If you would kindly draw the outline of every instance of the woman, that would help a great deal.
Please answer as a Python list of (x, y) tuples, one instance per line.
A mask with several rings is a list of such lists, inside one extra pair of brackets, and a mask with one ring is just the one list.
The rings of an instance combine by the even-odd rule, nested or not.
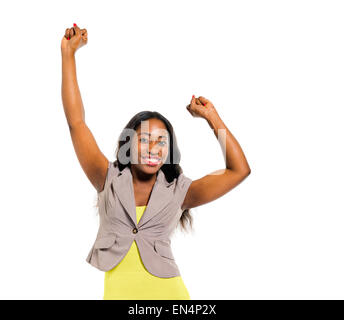
[[(87, 31), (74, 24), (74, 28), (67, 28), (61, 43), (62, 63), (62, 97), (64, 109), (75, 151), (84, 172), (97, 191), (100, 204), (100, 214), (101, 222), (112, 214), (111, 228), (116, 228), (109, 233), (108, 225), (104, 226), (89, 255), (87, 261), (105, 272), (104, 287), (104, 299), (191, 299), (181, 277), (171, 251), (169, 237), (176, 221), (185, 229), (187, 222), (192, 226), (192, 218), (188, 209), (202, 205), (221, 197), (236, 186), (250, 174), (250, 169), (241, 147), (219, 116), (213, 104), (206, 98), (193, 96), (186, 108), (193, 117), (200, 117), (206, 120), (218, 139), (225, 156), (226, 168), (212, 173), (194, 181), (184, 176), (179, 165), (180, 155), (173, 129), (169, 121), (158, 112), (143, 111), (134, 116), (123, 131), (118, 143), (117, 160), (113, 163), (108, 160), (99, 149), (93, 136), (85, 122), (83, 106), (76, 78), (75, 51), (87, 43)], [(122, 139), (130, 135), (129, 148), (124, 148), (127, 142)], [(136, 212), (132, 213), (131, 203), (135, 206)], [(146, 233), (147, 237), (139, 238)], [(158, 232), (159, 238), (154, 237)]]

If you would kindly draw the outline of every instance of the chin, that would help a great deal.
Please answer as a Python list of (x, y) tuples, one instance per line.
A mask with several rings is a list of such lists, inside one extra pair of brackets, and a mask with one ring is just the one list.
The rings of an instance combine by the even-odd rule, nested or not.
[(154, 174), (158, 172), (159, 170), (163, 165), (163, 163), (161, 163), (155, 166), (148, 165), (144, 163), (140, 163), (135, 165), (138, 170), (147, 174)]
[(144, 164), (140, 164), (140, 170), (150, 174), (157, 172), (161, 167), (161, 165), (155, 166), (149, 166)]

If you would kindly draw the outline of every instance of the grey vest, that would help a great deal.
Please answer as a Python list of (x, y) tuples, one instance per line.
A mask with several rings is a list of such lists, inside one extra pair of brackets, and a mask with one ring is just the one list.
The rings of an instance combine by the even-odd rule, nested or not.
[(88, 263), (102, 271), (108, 271), (115, 267), (125, 256), (135, 239), (144, 266), (153, 275), (164, 278), (181, 276), (172, 252), (170, 237), (177, 225), (182, 213), (181, 207), (192, 180), (182, 173), (171, 182), (167, 182), (165, 175), (161, 169), (157, 172), (157, 178), (152, 190), (147, 206), (141, 218), (137, 224), (136, 209), (132, 176), (130, 168), (126, 167), (121, 171), (115, 166), (113, 162), (109, 162), (104, 189), (98, 194), (99, 212), (99, 230), (93, 246), (86, 259)]

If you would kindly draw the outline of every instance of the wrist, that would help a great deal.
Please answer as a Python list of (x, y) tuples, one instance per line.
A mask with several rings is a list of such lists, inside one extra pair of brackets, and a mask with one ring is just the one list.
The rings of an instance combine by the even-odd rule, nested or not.
[(219, 128), (223, 126), (223, 124), (222, 120), (219, 115), (216, 111), (212, 112), (206, 117), (206, 119), (209, 125), (212, 129)]
[(208, 123), (213, 122), (219, 118), (219, 116), (216, 110), (214, 109), (212, 110), (208, 113), (207, 114), (205, 118)]
[(75, 52), (71, 51), (73, 50), (67, 49), (61, 49), (62, 58), (69, 59), (74, 58), (75, 56)]

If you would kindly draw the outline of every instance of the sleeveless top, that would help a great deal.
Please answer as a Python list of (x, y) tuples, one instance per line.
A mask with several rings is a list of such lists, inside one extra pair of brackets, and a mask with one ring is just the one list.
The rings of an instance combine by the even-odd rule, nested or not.
[(181, 275), (171, 247), (171, 237), (177, 227), (183, 211), (182, 204), (192, 180), (182, 173), (172, 180), (168, 180), (163, 171), (159, 169), (146, 209), (137, 224), (137, 218), (133, 179), (130, 168), (126, 166), (121, 172), (115, 163), (109, 161), (108, 170), (104, 188), (98, 195), (99, 226), (97, 235), (86, 261), (101, 271), (110, 271), (126, 256), (134, 241), (137, 246), (143, 263), (147, 270), (153, 275), (160, 278), (169, 278)]

